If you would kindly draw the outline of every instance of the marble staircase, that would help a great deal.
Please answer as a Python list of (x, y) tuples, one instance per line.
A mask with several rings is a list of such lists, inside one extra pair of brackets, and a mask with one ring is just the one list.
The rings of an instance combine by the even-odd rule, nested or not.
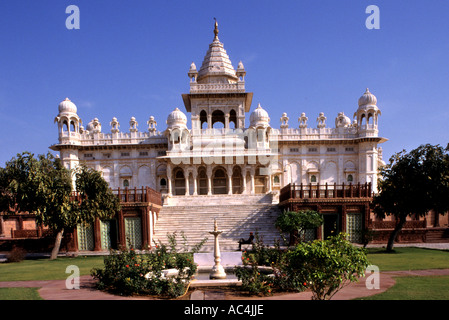
[(192, 196), (186, 197), (178, 196), (170, 199), (170, 206), (163, 206), (160, 212), (155, 227), (154, 242), (168, 244), (167, 234), (172, 234), (176, 231), (177, 249), (182, 250), (184, 240), (181, 236), (182, 231), (187, 241), (185, 246), (189, 249), (207, 237), (208, 239), (202, 247), (201, 252), (213, 252), (213, 235), (208, 233), (214, 229), (214, 219), (217, 219), (218, 226), (223, 232), (219, 237), (221, 251), (234, 251), (238, 249), (238, 240), (242, 238), (247, 239), (250, 232), (257, 233), (266, 245), (272, 245), (282, 237), (274, 225), (280, 210), (276, 204), (272, 204), (271, 194), (266, 195), (236, 195)]

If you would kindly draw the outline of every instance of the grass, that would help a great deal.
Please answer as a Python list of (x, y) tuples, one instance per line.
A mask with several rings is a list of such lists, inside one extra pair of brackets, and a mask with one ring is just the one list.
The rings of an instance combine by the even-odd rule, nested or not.
[[(80, 256), (75, 258), (62, 257), (52, 261), (46, 259), (26, 260), (14, 263), (0, 263), (0, 281), (41, 280), (65, 280), (69, 274), (64, 272), (68, 265), (77, 265), (80, 269), (80, 275), (89, 275), (92, 268), (103, 268), (104, 256)], [(396, 248), (393, 253), (386, 253), (384, 249), (378, 248), (371, 248), (367, 250), (370, 263), (378, 266), (381, 271), (416, 270), (449, 268), (449, 250), (436, 250), (420, 248)], [(362, 299), (396, 300), (436, 300), (440, 299), (449, 300), (449, 276), (435, 276), (433, 277), (397, 277), (395, 286), (383, 293)], [(36, 288), (0, 288), (0, 300), (29, 300), (41, 299)]]
[(23, 288), (17, 287), (19, 288), (0, 288), (0, 299), (1, 301), (6, 300), (43, 300), (40, 296), (38, 292), (38, 288)]
[(449, 276), (428, 276), (424, 277), (416, 276), (408, 276), (404, 277), (395, 277), (396, 284), (385, 292), (368, 297), (364, 297), (363, 300), (449, 300)]
[(53, 260), (46, 259), (24, 260), (20, 262), (10, 263), (0, 263), (0, 281), (10, 281), (33, 280), (64, 280), (72, 273), (65, 273), (66, 269), (69, 265), (75, 265), (79, 267), (80, 271), (80, 275), (89, 275), (92, 268), (98, 268), (103, 267), (104, 256), (90, 256), (82, 257), (80, 256), (75, 258), (63, 257)]
[(368, 259), (370, 263), (379, 267), (380, 271), (416, 270), (433, 269), (442, 269), (449, 268), (449, 251), (445, 250), (438, 250), (421, 248), (405, 247), (395, 248), (394, 252), (388, 253), (383, 248), (368, 248)]

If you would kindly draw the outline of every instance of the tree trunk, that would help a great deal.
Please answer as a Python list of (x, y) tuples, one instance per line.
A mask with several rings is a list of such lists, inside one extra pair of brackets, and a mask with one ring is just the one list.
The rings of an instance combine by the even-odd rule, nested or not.
[(398, 234), (402, 229), (404, 225), (406, 220), (406, 216), (403, 216), (401, 215), (398, 223), (393, 231), (390, 235), (390, 238), (389, 238), (386, 250), (387, 252), (391, 252), (393, 250), (393, 246)]
[(51, 253), (50, 260), (52, 260), (56, 259), (59, 252), (61, 243), (62, 241), (64, 230), (65, 229), (60, 229), (62, 230), (59, 230), (56, 236), (54, 247)]

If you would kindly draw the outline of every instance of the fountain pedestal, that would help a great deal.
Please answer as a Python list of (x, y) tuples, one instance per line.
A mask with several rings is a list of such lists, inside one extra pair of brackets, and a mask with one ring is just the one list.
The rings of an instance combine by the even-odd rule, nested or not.
[(214, 221), (214, 231), (208, 233), (214, 235), (214, 260), (215, 264), (212, 268), (209, 278), (212, 279), (226, 279), (226, 274), (224, 269), (222, 265), (221, 264), (221, 259), (218, 236), (223, 232), (219, 231), (216, 219)]

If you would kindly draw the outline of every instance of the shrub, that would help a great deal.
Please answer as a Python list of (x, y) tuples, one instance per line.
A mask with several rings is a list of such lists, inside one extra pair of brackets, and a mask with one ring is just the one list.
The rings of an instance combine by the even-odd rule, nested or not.
[[(138, 255), (134, 249), (124, 249), (117, 252), (111, 251), (110, 255), (104, 258), (104, 269), (100, 269), (96, 268), (91, 271), (92, 276), (97, 280), (97, 288), (101, 290), (106, 290), (125, 295), (134, 295), (138, 294), (155, 295), (168, 298), (175, 298), (184, 294), (192, 277), (196, 273), (197, 267), (193, 260), (193, 254), (188, 252), (178, 253), (173, 245), (169, 251), (166, 245), (160, 244), (150, 251)], [(179, 272), (174, 276), (165, 277), (162, 270), (176, 268)]]
[(369, 265), (366, 255), (365, 249), (355, 247), (346, 239), (346, 235), (342, 233), (338, 235), (322, 241), (318, 240), (308, 243), (301, 243), (293, 250), (287, 253), (287, 257), (286, 270), (293, 284), (298, 285), (305, 284), (309, 286), (312, 291), (313, 295), (312, 299), (319, 300), (331, 299), (334, 294), (351, 282), (358, 281), (358, 277), (364, 276), (366, 267)]
[(247, 292), (252, 295), (256, 295), (260, 294), (267, 295), (272, 293), (273, 286), (273, 282), (270, 276), (260, 272), (259, 267), (256, 260), (252, 257), (242, 257), (244, 262), (244, 266), (240, 267), (240, 266), (235, 267), (234, 272), (238, 279), (242, 281), (241, 289)]
[(256, 240), (253, 246), (253, 250), (249, 252), (245, 251), (242, 256), (243, 262), (243, 266), (234, 268), (235, 274), (242, 283), (241, 289), (253, 295), (268, 295), (278, 291), (303, 291), (305, 287), (303, 285), (295, 286), (292, 282), (290, 277), (286, 270), (286, 250), (281, 249), (278, 241), (273, 248), (268, 247), (264, 245), (262, 239), (256, 231), (255, 240)]
[(276, 221), (275, 226), (282, 232), (288, 232), (290, 235), (290, 240), (289, 245), (292, 246), (296, 244), (301, 241), (305, 230), (310, 229), (314, 229), (318, 227), (323, 224), (323, 219), (322, 215), (315, 211), (311, 210), (306, 210), (297, 212), (289, 211), (285, 211), (279, 215)]
[[(353, 246), (346, 238), (346, 234), (340, 234), (325, 240), (319, 240), (301, 243), (294, 248), (287, 251), (281, 250), (278, 245), (273, 248), (268, 248), (257, 241), (253, 251), (244, 253), (242, 258), (244, 266), (235, 268), (235, 273), (242, 282), (241, 289), (251, 294), (270, 294), (276, 291), (282, 292), (289, 291), (301, 292), (309, 288), (313, 294), (312, 299), (318, 300), (331, 299), (334, 294), (351, 282), (357, 281), (359, 276), (364, 276), (366, 268), (369, 264), (366, 255), (365, 249)], [(270, 265), (272, 270), (270, 275), (261, 272), (261, 265)], [(271, 259), (273, 260), (267, 263)]]
[(16, 246), (15, 245), (7, 255), (7, 259), (6, 262), (19, 262), (24, 260), (26, 256), (26, 250), (20, 247)]

